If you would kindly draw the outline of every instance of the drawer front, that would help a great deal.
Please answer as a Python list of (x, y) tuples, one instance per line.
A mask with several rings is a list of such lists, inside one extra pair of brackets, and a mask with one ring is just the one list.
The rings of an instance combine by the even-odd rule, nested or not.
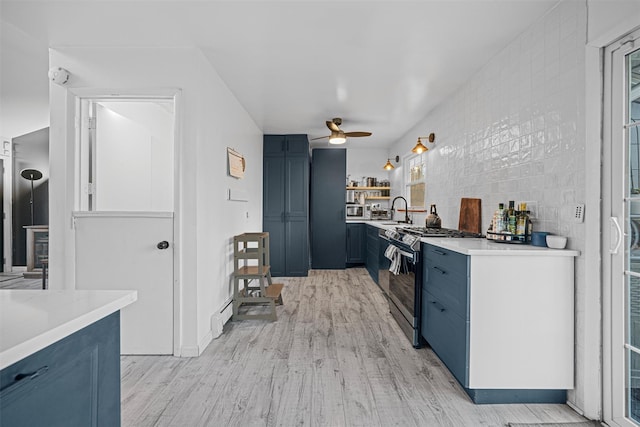
[(422, 320), (422, 334), (433, 350), (461, 384), (466, 387), (468, 375), (468, 338), (469, 322), (456, 314), (440, 300), (428, 292), (423, 291)]
[(366, 226), (367, 230), (367, 234), (368, 236), (377, 238), (379, 234), (379, 230), (377, 227), (367, 224)]
[(428, 266), (429, 260), (426, 263), (423, 289), (442, 301), (445, 306), (465, 320), (469, 320), (468, 299), (468, 281), (467, 277), (457, 274), (450, 274), (444, 269), (437, 266)]
[(468, 256), (453, 251), (428, 244), (423, 244), (423, 250), (424, 256), (427, 261), (427, 264), (440, 267), (451, 274), (459, 274), (464, 276), (468, 276)]

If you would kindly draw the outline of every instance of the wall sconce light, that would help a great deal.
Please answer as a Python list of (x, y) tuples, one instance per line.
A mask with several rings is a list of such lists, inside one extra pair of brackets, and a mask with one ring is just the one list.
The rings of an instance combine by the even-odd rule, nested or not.
[[(396, 167), (391, 163), (391, 159), (389, 157), (386, 163), (383, 167), (383, 169), (388, 171), (393, 169)], [(398, 163), (399, 163), (399, 156), (396, 156), (395, 158), (395, 162)]]
[(430, 149), (423, 144), (422, 143), (421, 139), (426, 139), (429, 143), (433, 143), (435, 140), (435, 135), (434, 133), (430, 133), (428, 137), (419, 137), (415, 146), (411, 151), (417, 154), (420, 154), (429, 150)]

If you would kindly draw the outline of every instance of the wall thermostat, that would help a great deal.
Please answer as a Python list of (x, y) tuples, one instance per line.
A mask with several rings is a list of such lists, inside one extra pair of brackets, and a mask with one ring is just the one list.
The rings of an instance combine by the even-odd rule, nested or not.
[(48, 72), (48, 76), (51, 81), (57, 84), (62, 85), (66, 84), (69, 80), (70, 74), (67, 70), (60, 67), (51, 67)]

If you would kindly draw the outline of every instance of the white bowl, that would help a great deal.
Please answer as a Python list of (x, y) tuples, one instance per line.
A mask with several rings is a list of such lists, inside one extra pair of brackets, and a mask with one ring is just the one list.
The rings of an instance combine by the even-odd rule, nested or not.
[(560, 249), (564, 249), (566, 246), (567, 241), (567, 237), (563, 236), (553, 235), (547, 235), (546, 237), (546, 241), (547, 245), (549, 248)]

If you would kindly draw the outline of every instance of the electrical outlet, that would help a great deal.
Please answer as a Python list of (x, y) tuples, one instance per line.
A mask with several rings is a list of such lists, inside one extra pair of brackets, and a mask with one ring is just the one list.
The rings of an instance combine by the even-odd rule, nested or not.
[(585, 205), (583, 204), (576, 204), (574, 210), (574, 221), (578, 223), (583, 223), (584, 221), (584, 215)]

